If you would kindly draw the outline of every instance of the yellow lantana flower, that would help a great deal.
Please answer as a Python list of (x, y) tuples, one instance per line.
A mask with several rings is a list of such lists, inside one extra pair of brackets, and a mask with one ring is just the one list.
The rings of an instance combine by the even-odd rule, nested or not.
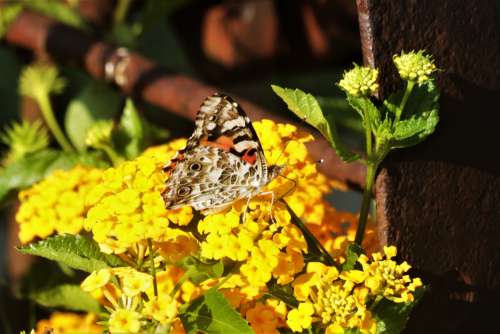
[(141, 316), (138, 312), (126, 309), (118, 309), (111, 313), (108, 324), (109, 324), (109, 330), (111, 334), (135, 333), (139, 333), (141, 326), (141, 321), (140, 323)]
[[(120, 253), (136, 244), (143, 243), (149, 238), (159, 242), (174, 239), (180, 235), (179, 231), (170, 228), (169, 212), (165, 208), (161, 193), (163, 189), (166, 177), (161, 168), (175, 153), (179, 145), (179, 140), (172, 143), (164, 146), (160, 149), (153, 149), (146, 151), (143, 155), (132, 161), (124, 162), (115, 168), (111, 168), (103, 172), (102, 182), (97, 185), (87, 197), (86, 202), (90, 206), (85, 222), (85, 228), (93, 232), (93, 237), (101, 246), (101, 250), (110, 250), (116, 253)], [(192, 218), (191, 209), (177, 211), (175, 224), (186, 225)]]
[(142, 313), (146, 316), (156, 320), (163, 324), (167, 324), (172, 322), (177, 315), (179, 306), (178, 302), (171, 297), (167, 294), (163, 294), (149, 299), (145, 304)]
[(395, 302), (409, 302), (413, 301), (413, 293), (417, 287), (423, 286), (420, 278), (411, 278), (406, 274), (411, 267), (407, 262), (398, 264), (391, 259), (397, 255), (397, 250), (395, 246), (384, 247), (385, 258), (379, 253), (372, 254), (373, 262), (366, 255), (361, 255), (357, 261), (362, 265), (365, 277), (364, 284), (370, 290), (372, 294), (381, 295)]
[(307, 303), (300, 303), (298, 308), (292, 310), (288, 313), (287, 320), (287, 324), (293, 332), (298, 332), (303, 332), (301, 331), (310, 327), (312, 322), (312, 316), (314, 313), (314, 308), (311, 303), (305, 302)]
[(77, 234), (82, 230), (87, 209), (84, 199), (100, 181), (102, 174), (102, 170), (95, 168), (80, 166), (76, 166), (69, 170), (57, 170), (43, 180), (37, 183), (30, 188), (19, 193), (20, 206), (15, 218), (20, 225), (19, 238), (22, 243), (27, 243), (36, 238), (46, 238), (56, 233), (66, 233)]
[(36, 326), (36, 334), (45, 334), (49, 330), (54, 334), (77, 333), (98, 334), (103, 332), (103, 328), (96, 324), (97, 320), (96, 315), (92, 313), (89, 313), (85, 315), (67, 312), (55, 312), (50, 315), (50, 318), (39, 320)]
[(92, 273), (81, 283), (81, 287), (84, 291), (91, 292), (102, 287), (108, 283), (111, 277), (112, 273), (112, 271), (108, 269), (101, 269), (103, 270), (96, 271)]
[(255, 306), (247, 310), (245, 315), (246, 319), (249, 323), (253, 330), (257, 334), (279, 334), (279, 331), (277, 329), (279, 322), (279, 315), (275, 311), (273, 307), (258, 302)]

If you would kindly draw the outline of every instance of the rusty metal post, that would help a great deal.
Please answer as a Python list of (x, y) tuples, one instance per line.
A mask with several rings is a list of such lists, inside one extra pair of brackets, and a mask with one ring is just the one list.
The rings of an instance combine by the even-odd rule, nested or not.
[(381, 68), (381, 95), (385, 96), (399, 84), (391, 57), (402, 50), (425, 49), (434, 55), (438, 66), (443, 70), (438, 76), (438, 84), (442, 88), (441, 109), (441, 121), (435, 134), (419, 146), (390, 155), (376, 179), (377, 218), (381, 240), (398, 246), (401, 258), (413, 264), (416, 272), (430, 285), (430, 289), (416, 310), (407, 329), (407, 333), (490, 333), (500, 328), (500, 317), (496, 314), (500, 308), (500, 153), (499, 145), (500, 104), (500, 39), (495, 0), (424, 0), (416, 1), (384, 0), (357, 0), (364, 59), (365, 64)]

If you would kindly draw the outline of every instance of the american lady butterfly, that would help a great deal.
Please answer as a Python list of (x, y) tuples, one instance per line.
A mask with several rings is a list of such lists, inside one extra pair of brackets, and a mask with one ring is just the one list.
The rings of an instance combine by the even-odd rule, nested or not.
[(174, 209), (188, 205), (205, 214), (220, 212), (240, 199), (247, 199), (247, 206), (249, 200), (258, 194), (262, 194), (261, 189), (271, 181), (279, 174), (283, 167), (278, 165), (267, 165), (263, 150), (253, 126), (241, 107), (228, 96), (215, 93), (204, 101), (199, 110), (195, 122), (195, 130), (189, 139), (185, 148), (177, 152), (176, 156), (164, 167), (164, 171), (169, 175), (165, 189), (162, 194), (167, 209)]

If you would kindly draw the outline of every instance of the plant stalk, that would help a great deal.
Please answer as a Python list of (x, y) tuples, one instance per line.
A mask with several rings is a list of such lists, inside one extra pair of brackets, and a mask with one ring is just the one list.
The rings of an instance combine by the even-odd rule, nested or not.
[(65, 151), (69, 152), (74, 150), (72, 146), (66, 138), (64, 134), (58, 124), (55, 118), (51, 104), (48, 95), (39, 95), (36, 99), (40, 107), (41, 111), (46, 123), (56, 140), (63, 149)]
[(132, 1), (130, 0), (118, 0), (113, 14), (114, 24), (122, 23), (125, 19), (126, 17)]
[(372, 195), (372, 191), (375, 178), (375, 175), (378, 165), (379, 164), (368, 160), (367, 167), (366, 182), (365, 188), (363, 194), (362, 203), (356, 234), (355, 239), (355, 243), (361, 246), (364, 236)]
[(154, 294), (156, 298), (158, 295), (158, 289), (157, 284), (156, 271), (154, 261), (153, 245), (152, 244), (151, 238), (148, 238), (147, 243), (148, 243), (149, 255), (150, 260), (151, 264), (151, 269), (153, 278), (153, 282)]
[(110, 145), (103, 145), (97, 148), (101, 148), (106, 154), (114, 166), (116, 166), (120, 164), (123, 160)]
[(397, 111), (395, 122), (395, 123), (399, 121), (402, 113), (406, 105), (408, 99), (415, 85), (415, 82), (413, 81), (407, 81), (407, 84), (405, 92), (403, 96), (403, 98)]

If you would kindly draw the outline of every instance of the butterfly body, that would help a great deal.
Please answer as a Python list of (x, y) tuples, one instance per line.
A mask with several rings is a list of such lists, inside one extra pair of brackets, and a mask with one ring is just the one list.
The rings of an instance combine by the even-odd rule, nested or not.
[(283, 166), (268, 166), (260, 143), (253, 127), (249, 119), (238, 104), (229, 97), (224, 95), (215, 94), (206, 99), (200, 108), (195, 121), (195, 129), (184, 149), (180, 150), (177, 154), (164, 169), (169, 176), (165, 189), (162, 195), (167, 209), (173, 209), (188, 205), (206, 214), (220, 211), (228, 207), (238, 199), (250, 198), (258, 194), (262, 188), (278, 175)]

